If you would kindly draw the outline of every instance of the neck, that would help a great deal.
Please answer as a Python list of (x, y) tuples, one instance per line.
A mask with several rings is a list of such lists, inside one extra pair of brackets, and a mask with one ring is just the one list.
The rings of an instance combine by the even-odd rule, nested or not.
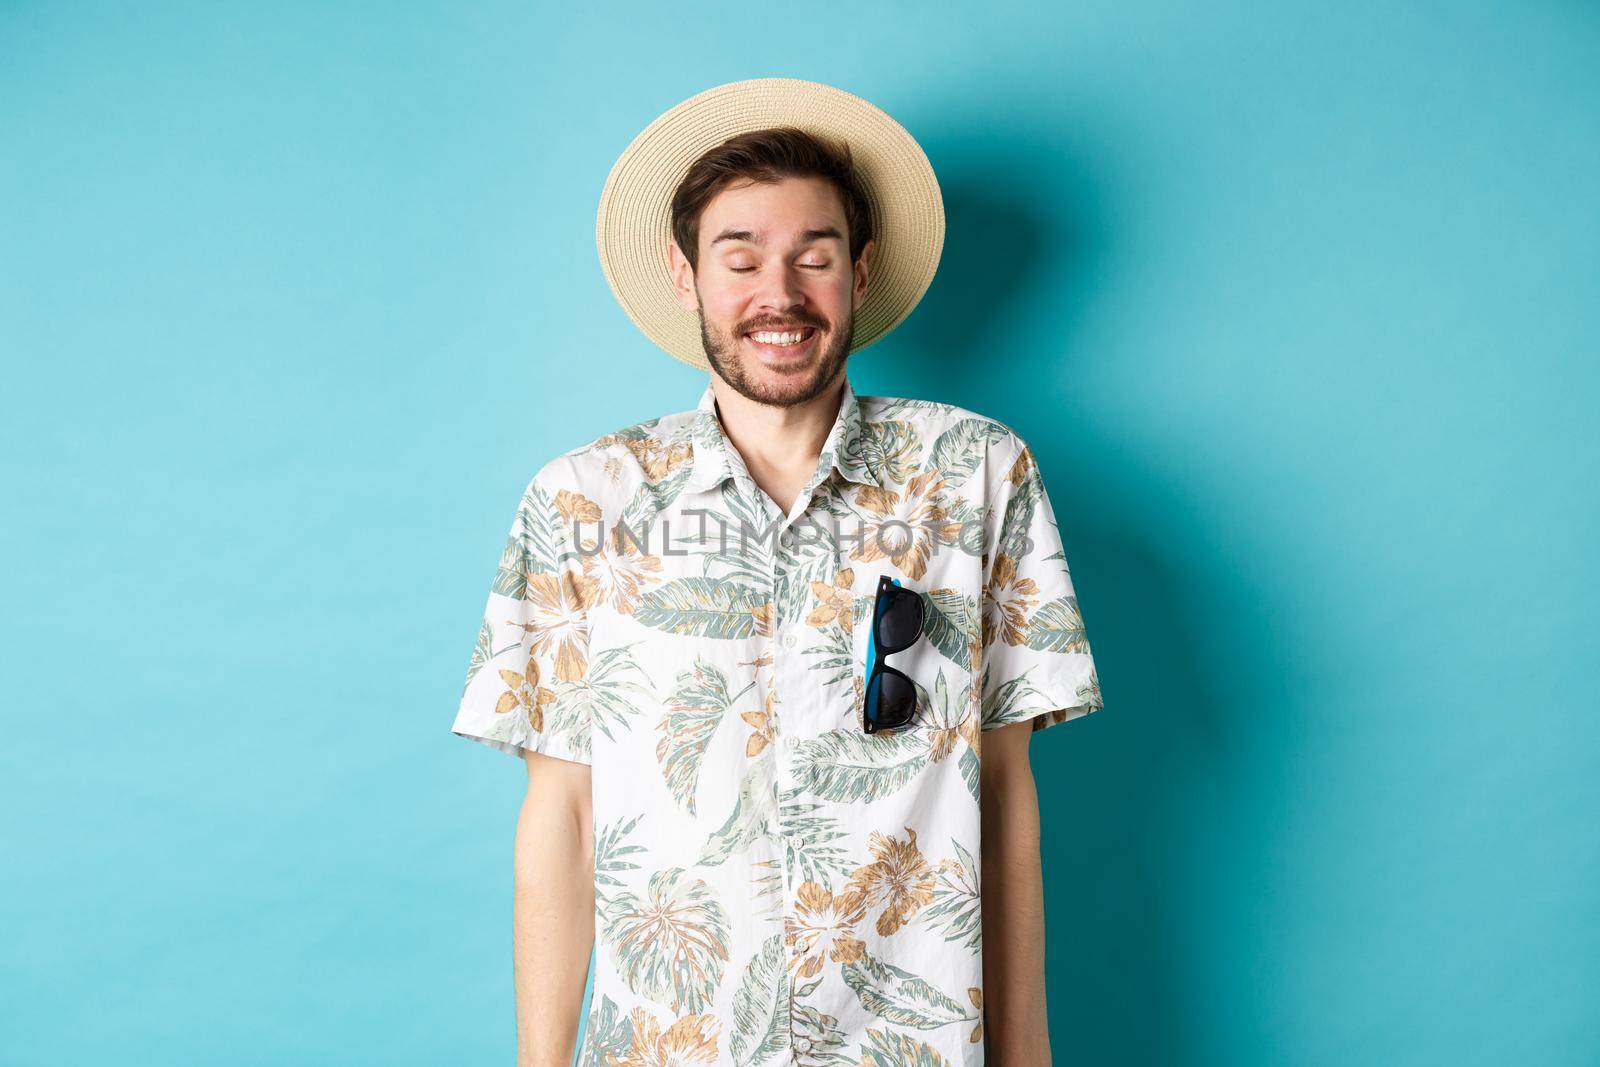
[(832, 382), (815, 397), (790, 407), (764, 404), (738, 393), (713, 371), (710, 378), (718, 417), (729, 440), (738, 451), (752, 477), (759, 483), (803, 483), (815, 470), (823, 446), (840, 410), (846, 378), (842, 366)]

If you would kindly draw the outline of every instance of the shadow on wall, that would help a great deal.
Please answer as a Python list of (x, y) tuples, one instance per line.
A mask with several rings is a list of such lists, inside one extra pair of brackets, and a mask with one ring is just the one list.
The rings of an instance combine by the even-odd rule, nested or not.
[[(1042, 818), (1052, 1036), (1065, 1057), (1085, 1063), (1175, 1065), (1205, 1060), (1206, 1025), (1197, 1015), (1206, 997), (1183, 985), (1208, 969), (1206, 961), (1184, 959), (1194, 942), (1182, 929), (1195, 923), (1192, 884), (1206, 877), (1198, 850), (1183, 840), (1198, 779), (1229, 780), (1230, 728), (1214, 670), (1202, 666), (1198, 637), (1213, 621), (1204, 607), (1219, 575), (1197, 573), (1188, 556), (1135, 516), (1164, 513), (1205, 514), (1186, 501), (1149, 502), (1149, 495), (1181, 493), (1156, 471), (1128, 486), (1125, 462), (1115, 471), (1093, 457), (1116, 457), (1115, 444), (1087, 439), (1070, 413), (1086, 402), (1072, 392), (1074, 369), (1096, 358), (1074, 342), (1078, 324), (1104, 278), (1103, 255), (1116, 236), (1099, 230), (1093, 217), (1108, 218), (1080, 160), (1065, 158), (1061, 144), (1011, 145), (1001, 158), (989, 146), (929, 145), (934, 158), (986, 160), (982, 172), (941, 173), (949, 226), (939, 272), (922, 303), (882, 348), (864, 353), (884, 393), (951, 401), (999, 419), (1020, 433), (1036, 453), (1062, 531), (1107, 707), (1039, 735), (1033, 747)], [(1064, 176), (1057, 200), (1038, 205), (1040, 165)], [(1050, 333), (1018, 343), (1011, 321), (1050, 322)], [(1026, 173), (1031, 177), (1011, 185), (1006, 175)]]

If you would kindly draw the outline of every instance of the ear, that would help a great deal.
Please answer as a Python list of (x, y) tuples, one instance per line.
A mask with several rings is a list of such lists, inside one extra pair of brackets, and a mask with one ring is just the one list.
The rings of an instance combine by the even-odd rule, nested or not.
[(877, 247), (875, 239), (869, 239), (863, 248), (854, 268), (855, 284), (853, 290), (854, 299), (858, 303), (864, 298), (869, 286), (870, 267)]
[(699, 298), (694, 286), (694, 270), (674, 239), (668, 238), (668, 254), (674, 289), (674, 294), (682, 307), (687, 311), (694, 312), (699, 309)]

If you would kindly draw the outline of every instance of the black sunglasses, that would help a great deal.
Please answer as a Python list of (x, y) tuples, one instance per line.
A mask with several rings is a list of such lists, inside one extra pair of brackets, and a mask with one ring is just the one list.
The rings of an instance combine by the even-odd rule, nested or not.
[(880, 577), (875, 599), (869, 636), (863, 716), (864, 731), (869, 734), (906, 725), (915, 713), (916, 693), (912, 680), (901, 671), (883, 662), (883, 658), (911, 647), (921, 635), (925, 609), (920, 594), (900, 585), (899, 580), (885, 575)]

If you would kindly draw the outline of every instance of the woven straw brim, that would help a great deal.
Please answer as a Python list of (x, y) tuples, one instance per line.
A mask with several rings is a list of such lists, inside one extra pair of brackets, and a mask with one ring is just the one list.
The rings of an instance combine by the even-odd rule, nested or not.
[(857, 96), (824, 84), (791, 78), (760, 78), (717, 86), (680, 103), (647, 126), (618, 158), (603, 188), (597, 216), (596, 237), (601, 265), (615, 298), (642, 332), (670, 355), (697, 368), (708, 369), (696, 313), (684, 309), (674, 296), (668, 252), (671, 196), (693, 162), (708, 150), (738, 133), (775, 126), (793, 126), (847, 145), (869, 201), (876, 247), (869, 271), (868, 290), (857, 310), (850, 349), (858, 352), (889, 333), (916, 307), (936, 272), (944, 239), (945, 220), (941, 193), (930, 162), (911, 134), (885, 112)]

